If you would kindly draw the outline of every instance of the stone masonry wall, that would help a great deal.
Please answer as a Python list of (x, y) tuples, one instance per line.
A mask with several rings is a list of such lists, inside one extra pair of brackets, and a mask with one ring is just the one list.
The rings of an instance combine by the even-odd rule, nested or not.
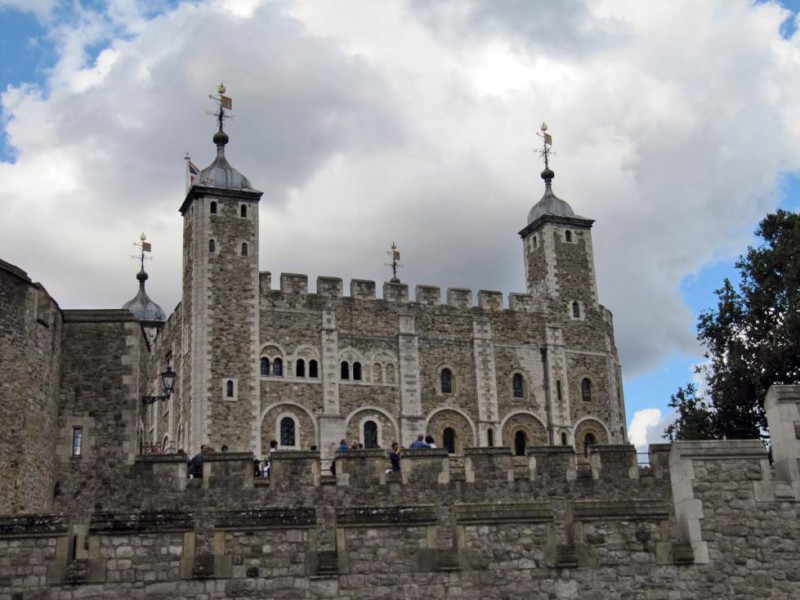
[(57, 409), (56, 403), (61, 353), (60, 342), (62, 327), (61, 311), (41, 285), (33, 283), (24, 272), (10, 264), (0, 261), (0, 385), (0, 505), (0, 513), (47, 511), (51, 509), (54, 480), (51, 464), (54, 450)]
[(320, 474), (317, 454), (305, 452), (274, 453), (272, 479), (253, 479), (249, 454), (210, 455), (204, 464), (204, 479), (185, 479), (185, 455), (140, 457), (121, 487), (108, 491), (88, 522), (85, 557), (74, 558), (68, 519), (43, 515), (0, 519), (0, 560), (0, 598), (57, 597), (67, 600), (89, 597), (160, 598), (429, 598), (575, 600), (584, 598), (619, 599), (797, 598), (800, 549), (797, 545), (800, 501), (769, 465), (764, 450), (749, 442), (731, 441), (650, 446), (650, 468), (638, 467), (632, 446), (594, 448), (588, 468), (577, 467), (574, 453), (563, 447), (529, 447), (526, 467), (515, 466), (509, 449), (498, 448), (467, 451), (463, 470), (451, 467), (444, 450), (405, 451), (400, 475), (384, 474), (385, 453), (367, 450), (339, 454), (336, 479)]
[[(341, 280), (320, 277), (321, 293), (309, 293), (306, 275), (282, 274), (280, 291), (270, 289), (271, 275), (262, 272), (259, 323), (260, 334), (259, 355), (271, 362), (280, 357), (283, 367), (282, 375), (259, 375), (262, 437), (260, 452), (266, 447), (265, 435), (276, 438), (279, 423), (262, 421), (289, 414), (300, 425), (326, 412), (325, 428), (336, 427), (336, 434), (328, 434), (329, 445), (324, 444), (321, 423), (297, 432), (298, 449), (318, 445), (326, 458), (331, 458), (340, 437), (354, 438), (353, 419), (366, 409), (382, 413), (381, 422), (392, 423), (392, 438), (381, 436), (384, 448), (396, 440), (408, 446), (418, 433), (431, 433), (440, 445), (446, 426), (456, 431), (458, 448), (489, 445), (484, 427), (492, 428), (494, 445), (513, 445), (516, 431), (525, 431), (529, 443), (541, 439), (540, 426), (548, 427), (547, 401), (558, 401), (547, 386), (560, 379), (564, 406), (558, 425), (569, 430), (568, 443), (572, 445), (576, 423), (587, 416), (601, 422), (612, 433), (601, 437), (619, 442), (619, 412), (610, 405), (617, 403), (618, 371), (607, 366), (617, 363), (615, 347), (609, 341), (604, 309), (589, 305), (584, 318), (571, 320), (564, 305), (555, 316), (535, 311), (525, 295), (514, 295), (511, 309), (503, 309), (498, 294), (482, 292), (477, 296), (480, 307), (463, 304), (471, 294), (462, 290), (448, 291), (448, 304), (440, 304), (441, 292), (430, 286), (418, 286), (418, 302), (342, 296)], [(402, 419), (416, 415), (404, 413), (402, 394), (404, 377), (418, 380), (421, 412), (416, 426), (405, 426)], [(413, 323), (419, 370), (408, 373), (409, 364), (401, 365), (401, 322)], [(334, 354), (323, 353), (323, 341), (332, 329), (323, 328), (324, 314), (331, 314), (337, 347)], [(318, 360), (317, 378), (296, 374), (297, 360)], [(341, 362), (361, 365), (361, 380), (341, 378)], [(580, 380), (588, 376), (593, 384), (593, 402), (581, 403)], [(441, 393), (441, 369), (449, 368), (454, 376), (452, 393)], [(513, 398), (512, 377), (520, 373), (524, 381), (523, 398)], [(331, 388), (337, 399), (337, 413), (322, 408), (325, 395)], [(356, 286), (374, 294), (374, 283), (357, 281)], [(550, 349), (549, 363), (542, 362), (542, 350)], [(484, 332), (478, 346), (476, 331)], [(476, 348), (481, 348), (480, 360), (476, 360)], [(479, 382), (477, 364), (482, 366)]]

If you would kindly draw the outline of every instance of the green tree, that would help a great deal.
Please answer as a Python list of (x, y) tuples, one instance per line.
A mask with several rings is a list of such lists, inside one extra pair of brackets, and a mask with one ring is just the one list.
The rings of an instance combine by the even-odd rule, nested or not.
[(694, 440), (713, 439), (717, 437), (715, 430), (714, 415), (706, 400), (698, 395), (695, 385), (690, 382), (685, 388), (679, 387), (678, 391), (671, 398), (669, 406), (676, 410), (676, 420), (666, 428), (663, 436), (671, 441), (682, 440)]
[[(738, 289), (726, 278), (717, 292), (717, 307), (703, 312), (698, 320), (698, 339), (704, 345), (707, 362), (700, 370), (706, 381), (706, 391), (700, 399), (693, 388), (681, 389), (673, 396), (671, 404), (678, 412), (678, 420), (664, 433), (669, 439), (756, 438), (766, 436), (766, 422), (763, 405), (768, 388), (774, 383), (793, 383), (800, 380), (800, 215), (780, 210), (763, 218), (755, 233), (764, 241), (757, 247), (752, 247), (735, 263), (741, 278)], [(704, 410), (710, 413), (706, 419)]]

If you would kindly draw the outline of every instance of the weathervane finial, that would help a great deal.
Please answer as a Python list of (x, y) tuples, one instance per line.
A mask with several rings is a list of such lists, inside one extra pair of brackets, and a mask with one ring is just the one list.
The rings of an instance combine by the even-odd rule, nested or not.
[(208, 95), (213, 100), (218, 104), (219, 108), (217, 112), (211, 114), (218, 119), (219, 127), (219, 131), (223, 132), (223, 119), (230, 116), (225, 114), (225, 110), (232, 111), (232, 98), (225, 95), (226, 91), (226, 86), (221, 82), (217, 87), (218, 96)]
[(139, 275), (136, 276), (143, 284), (143, 279), (147, 279), (147, 275), (144, 270), (144, 261), (148, 259), (152, 260), (152, 257), (148, 257), (144, 254), (153, 252), (151, 243), (146, 241), (146, 237), (145, 233), (141, 233), (139, 237), (140, 241), (133, 244), (139, 251), (136, 255), (131, 256), (131, 258), (140, 261), (141, 269)]
[(399, 263), (400, 257), (400, 253), (395, 242), (392, 242), (391, 249), (386, 253), (392, 257), (392, 262), (385, 265), (392, 268), (393, 276), (390, 281), (392, 283), (400, 283), (400, 280), (397, 276), (397, 268), (403, 266)]
[(542, 149), (538, 153), (544, 158), (545, 166), (545, 170), (549, 171), (549, 157), (551, 153), (552, 137), (548, 132), (547, 134), (548, 128), (546, 122), (543, 122), (540, 127), (540, 132), (536, 134), (542, 139), (543, 143)]

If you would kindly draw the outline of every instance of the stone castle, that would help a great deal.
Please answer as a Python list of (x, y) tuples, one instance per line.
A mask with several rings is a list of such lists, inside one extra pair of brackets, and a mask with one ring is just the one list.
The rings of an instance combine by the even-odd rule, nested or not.
[[(418, 285), (411, 301), (407, 285), (393, 278), (377, 297), (373, 281), (352, 280), (346, 297), (341, 278), (319, 277), (311, 294), (306, 275), (282, 274), (274, 291), (270, 272), (259, 272), (258, 190), (225, 159), (228, 137), (221, 127), (214, 137), (217, 158), (196, 177), (179, 209), (184, 219), (182, 301), (169, 317), (146, 295), (144, 269), (139, 273), (140, 293), (120, 310), (65, 310), (18, 267), (0, 261), (0, 577), (0, 599), (109, 597), (132, 598), (761, 598), (800, 598), (800, 474), (800, 386), (775, 387), (767, 399), (774, 463), (759, 442), (729, 441), (653, 445), (644, 460), (627, 443), (621, 379), (610, 312), (597, 302), (590, 220), (579, 216), (552, 192), (553, 173), (546, 164), (544, 196), (532, 208), (522, 231), (527, 291), (503, 301), (500, 292), (460, 290)], [(386, 448), (395, 440), (407, 446), (420, 433), (432, 434), (440, 448), (402, 451), (400, 473), (387, 472)], [(213, 444), (199, 479), (187, 479), (186, 460), (202, 444)], [(253, 477), (253, 459), (265, 456), (271, 439), (279, 442), (269, 478)], [(341, 438), (361, 442), (364, 450), (336, 452)], [(164, 392), (161, 375), (174, 376), (174, 389)], [(336, 477), (327, 468), (336, 457)]]

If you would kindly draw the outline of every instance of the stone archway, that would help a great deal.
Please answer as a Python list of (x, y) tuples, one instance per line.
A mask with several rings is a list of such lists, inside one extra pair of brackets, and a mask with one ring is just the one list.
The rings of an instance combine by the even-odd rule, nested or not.
[(265, 413), (261, 423), (261, 458), (268, 456), (270, 440), (275, 440), (279, 442), (279, 449), (281, 438), (281, 422), (288, 417), (294, 421), (294, 445), (291, 449), (309, 450), (310, 446), (318, 444), (314, 423), (308, 413), (298, 406), (290, 403), (281, 403), (273, 406)]
[(589, 446), (599, 444), (608, 444), (608, 436), (605, 428), (601, 422), (593, 419), (587, 419), (582, 421), (576, 426), (574, 435), (575, 447), (579, 462), (584, 462), (589, 460)]
[(463, 454), (464, 449), (476, 446), (475, 433), (471, 424), (465, 416), (457, 411), (448, 409), (443, 409), (435, 413), (429, 418), (426, 428), (426, 433), (433, 436), (437, 447), (445, 448), (445, 440), (451, 447), (447, 449), (454, 454)]
[(390, 418), (381, 411), (373, 408), (363, 408), (351, 414), (346, 425), (346, 436), (349, 441), (356, 440), (366, 444), (365, 425), (369, 431), (368, 423), (374, 423), (377, 427), (377, 446), (384, 448), (389, 448), (394, 441), (399, 441), (397, 432), (394, 424)]
[(549, 441), (547, 431), (545, 427), (537, 417), (527, 413), (516, 413), (508, 417), (503, 425), (502, 434), (502, 445), (511, 447), (515, 454), (524, 455), (524, 449), (520, 454), (519, 447), (523, 442), (526, 446), (548, 445)]

